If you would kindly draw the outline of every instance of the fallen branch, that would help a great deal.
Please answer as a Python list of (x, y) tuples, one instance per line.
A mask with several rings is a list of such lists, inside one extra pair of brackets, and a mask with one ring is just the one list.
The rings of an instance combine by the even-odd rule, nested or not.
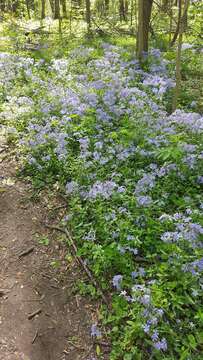
[(82, 351), (86, 350), (87, 349), (76, 344), (70, 340), (67, 340), (67, 342), (73, 346), (75, 348)]
[(0, 154), (7, 150), (7, 147), (5, 147), (3, 148), (0, 149)]
[(4, 289), (0, 289), (0, 297), (2, 297), (6, 295), (6, 291)]
[(30, 320), (36, 316), (37, 315), (41, 313), (42, 312), (41, 308), (39, 309), (38, 309), (32, 313), (28, 315), (28, 320)]
[(87, 358), (90, 354), (94, 347), (94, 345), (91, 345), (88, 351), (85, 355), (84, 358), (83, 356), (81, 360), (83, 360), (87, 359)]
[(31, 247), (27, 249), (21, 253), (19, 254), (19, 258), (23, 257), (31, 253), (32, 251), (33, 253), (34, 247), (33, 245), (32, 247)]
[(94, 278), (90, 270), (86, 264), (84, 262), (81, 257), (77, 255), (78, 250), (76, 245), (68, 230), (66, 228), (62, 228), (57, 226), (52, 226), (45, 223), (44, 225), (48, 228), (64, 233), (67, 237), (69, 241), (73, 251), (73, 254), (78, 263), (80, 264), (85, 271), (87, 275), (95, 287), (100, 291), (101, 295), (102, 298), (105, 304), (109, 307), (109, 303), (104, 295), (102, 290), (97, 282)]
[(32, 343), (33, 345), (36, 340), (38, 336), (38, 330), (36, 330), (35, 334), (32, 340)]

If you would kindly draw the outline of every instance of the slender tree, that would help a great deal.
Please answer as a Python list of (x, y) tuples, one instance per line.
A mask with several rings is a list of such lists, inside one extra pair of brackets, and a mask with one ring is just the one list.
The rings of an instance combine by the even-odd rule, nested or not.
[(143, 53), (148, 51), (148, 41), (149, 35), (150, 23), (152, 8), (153, 0), (138, 0), (138, 23), (137, 44), (137, 55), (140, 60), (142, 59)]
[(42, 21), (45, 17), (45, 7), (46, 5), (45, 0), (41, 0), (41, 19)]
[(54, 11), (55, 5), (54, 4), (54, 0), (49, 0), (50, 5), (52, 13), (53, 18), (54, 16)]
[(90, 32), (91, 28), (91, 13), (90, 0), (85, 0), (86, 10), (86, 17), (87, 27), (88, 33)]
[(65, 18), (66, 20), (67, 16), (67, 11), (66, 4), (66, 0), (60, 0), (61, 6), (62, 6), (62, 10), (63, 18)]
[[(185, 0), (184, 5), (183, 14), (180, 20), (179, 27), (178, 42), (176, 60), (176, 84), (173, 99), (172, 107), (172, 111), (175, 111), (177, 107), (178, 101), (179, 95), (180, 97), (181, 83), (181, 57), (182, 45), (183, 35), (186, 29), (187, 23), (187, 14), (189, 6), (190, 0)], [(180, 12), (182, 13), (182, 2), (183, 1), (179, 0), (179, 5), (181, 8)]]
[(172, 40), (170, 45), (173, 46), (175, 43), (178, 37), (180, 28), (180, 25), (182, 13), (182, 0), (178, 0), (177, 5), (178, 3), (178, 20), (175, 32)]
[(55, 3), (54, 10), (54, 19), (59, 19), (60, 17), (60, 4), (59, 0), (55, 0), (54, 5)]

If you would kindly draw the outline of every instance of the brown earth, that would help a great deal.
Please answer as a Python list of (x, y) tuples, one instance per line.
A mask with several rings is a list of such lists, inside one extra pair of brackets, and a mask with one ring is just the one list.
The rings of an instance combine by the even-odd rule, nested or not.
[[(0, 169), (0, 360), (72, 360), (93, 359), (95, 350), (90, 337), (90, 327), (96, 316), (95, 304), (93, 305), (73, 291), (75, 283), (80, 271), (70, 256), (69, 263), (65, 258), (67, 248), (59, 235), (54, 235), (42, 224), (47, 221), (48, 203), (45, 198), (40, 202), (35, 202), (28, 200), (28, 196), (32, 190), (30, 185), (17, 180), (15, 176), (16, 170), (16, 163), (7, 152), (9, 149), (0, 147), (1, 152)], [(39, 244), (39, 240), (43, 237), (49, 238), (49, 245)], [(18, 255), (30, 250), (31, 252), (23, 256)], [(60, 259), (59, 267), (54, 267)], [(33, 314), (39, 310), (39, 314)]]

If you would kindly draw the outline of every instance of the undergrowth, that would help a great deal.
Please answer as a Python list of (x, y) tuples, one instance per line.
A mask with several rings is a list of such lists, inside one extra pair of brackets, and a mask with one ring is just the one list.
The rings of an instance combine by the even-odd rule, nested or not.
[[(102, 332), (111, 338), (112, 348), (110, 359), (158, 359), (190, 359), (201, 360), (203, 348), (203, 309), (202, 304), (203, 286), (202, 213), (203, 207), (202, 190), (202, 137), (203, 125), (201, 115), (197, 113), (202, 110), (199, 90), (190, 85), (185, 92), (184, 84), (179, 108), (174, 114), (168, 114), (174, 83), (174, 52), (163, 54), (153, 48), (142, 69), (135, 58), (132, 41), (111, 39), (111, 43), (93, 39), (90, 47), (85, 42), (78, 47), (71, 46), (61, 59), (61, 48), (55, 54), (47, 52), (43, 59), (43, 51), (31, 57), (6, 53), (0, 53), (1, 72), (1, 120), (7, 127), (11, 141), (15, 141), (24, 159), (24, 174), (30, 177), (35, 187), (53, 186), (63, 192), (67, 198), (69, 211), (61, 223), (71, 229), (81, 257), (85, 260), (110, 302), (110, 310), (103, 304), (100, 315), (100, 323), (93, 327), (93, 336), (102, 336)], [(184, 52), (183, 73), (186, 82), (192, 82), (201, 70), (200, 54), (189, 49)], [(100, 295), (92, 285), (82, 284), (80, 290), (95, 296)]]

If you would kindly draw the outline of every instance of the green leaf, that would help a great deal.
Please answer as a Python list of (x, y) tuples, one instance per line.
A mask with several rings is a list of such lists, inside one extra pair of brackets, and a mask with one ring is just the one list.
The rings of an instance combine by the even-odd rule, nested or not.
[(195, 337), (191, 334), (189, 335), (188, 336), (189, 343), (191, 348), (194, 349), (196, 348), (197, 344)]
[(125, 360), (132, 360), (133, 359), (133, 355), (131, 354), (125, 354), (124, 359)]
[(98, 357), (101, 353), (101, 350), (99, 345), (97, 345), (96, 348), (96, 353)]

